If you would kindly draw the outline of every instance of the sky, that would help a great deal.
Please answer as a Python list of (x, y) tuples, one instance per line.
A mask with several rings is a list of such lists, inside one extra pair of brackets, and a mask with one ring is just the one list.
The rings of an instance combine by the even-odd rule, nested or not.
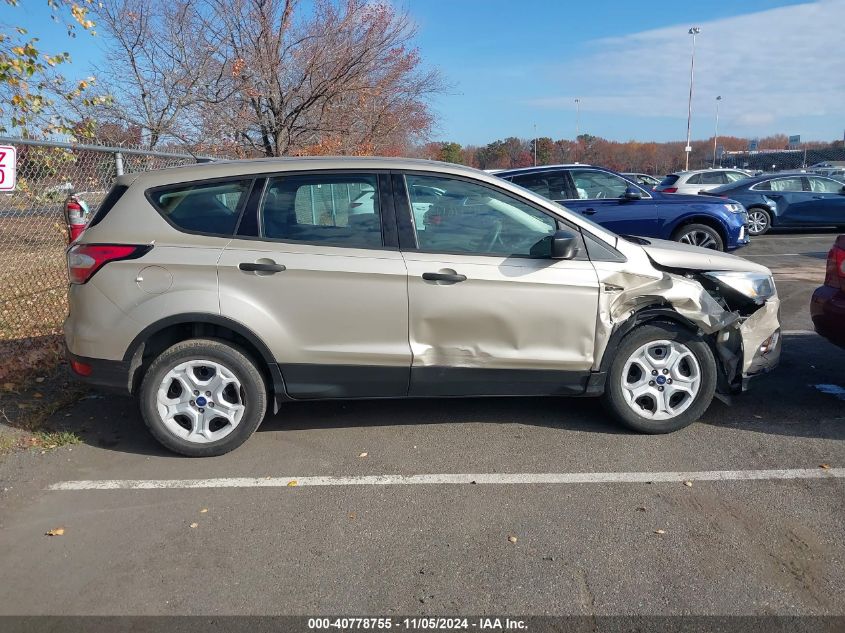
[[(419, 29), (415, 40), (426, 66), (439, 68), (450, 88), (433, 100), (438, 123), (433, 138), (478, 145), (509, 136), (546, 136), (573, 139), (577, 130), (613, 140), (684, 140), (686, 133), (690, 62), (693, 40), (687, 31), (692, 25), (702, 28), (696, 39), (692, 139), (711, 137), (715, 129), (716, 97), (720, 96), (719, 135), (755, 137), (779, 133), (801, 135), (802, 140), (841, 140), (845, 131), (845, 58), (840, 50), (845, 39), (845, 0), (793, 2), (786, 0), (698, 0), (685, 2), (657, 0), (594, 0), (590, 2), (554, 0), (391, 0), (394, 5), (407, 10)], [(75, 78), (86, 76), (102, 53), (102, 38), (81, 33), (69, 41), (63, 26), (50, 22), (46, 0), (24, 0), (18, 8), (0, 5), (0, 23), (23, 25), (49, 49), (70, 51), (74, 63), (67, 73)], [(576, 112), (575, 99), (580, 99), (580, 118)]]

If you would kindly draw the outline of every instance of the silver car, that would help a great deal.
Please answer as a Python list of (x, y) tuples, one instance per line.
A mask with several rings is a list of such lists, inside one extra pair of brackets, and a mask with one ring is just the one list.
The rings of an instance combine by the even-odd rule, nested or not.
[(147, 427), (165, 447), (188, 456), (220, 455), (240, 445), (255, 431), (267, 412), (279, 412), (293, 400), (462, 396), (602, 396), (610, 411), (626, 426), (645, 433), (668, 433), (694, 422), (706, 411), (715, 393), (742, 391), (750, 377), (775, 367), (780, 351), (777, 293), (769, 269), (733, 256), (670, 242), (620, 237), (534, 193), (478, 170), (428, 161), (379, 158), (306, 158), (221, 162), (120, 176), (81, 237), (67, 249), (70, 312), (64, 327), (71, 369), (83, 380), (136, 395)]
[(704, 170), (693, 170), (677, 172), (668, 175), (653, 189), (665, 193), (697, 194), (703, 191), (708, 191), (716, 187), (750, 177), (752, 173), (734, 169), (706, 169)]

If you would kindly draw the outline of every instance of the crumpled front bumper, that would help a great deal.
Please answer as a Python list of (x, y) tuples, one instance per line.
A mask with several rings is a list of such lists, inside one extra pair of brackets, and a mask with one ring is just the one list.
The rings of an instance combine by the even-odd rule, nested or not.
[(709, 339), (722, 369), (719, 391), (725, 393), (745, 390), (751, 377), (773, 370), (779, 364), (782, 340), (779, 318), (780, 300), (775, 294), (754, 312), (745, 316), (736, 311), (727, 310), (708, 293), (700, 283), (685, 276), (664, 272), (662, 278), (655, 280), (636, 275), (618, 273), (603, 280), (605, 289), (610, 284), (618, 284), (622, 292), (603, 293), (599, 319), (603, 324), (597, 344), (597, 354), (603, 354), (614, 330), (634, 316), (640, 308), (658, 304), (666, 304)]

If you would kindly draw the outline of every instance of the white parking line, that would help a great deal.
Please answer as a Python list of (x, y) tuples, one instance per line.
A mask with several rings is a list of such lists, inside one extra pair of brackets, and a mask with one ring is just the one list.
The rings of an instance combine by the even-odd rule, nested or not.
[(409, 475), (274, 477), (258, 478), (230, 478), (151, 480), (88, 480), (59, 482), (48, 487), (51, 491), (187, 489), (208, 488), (274, 488), (316, 486), (350, 486), (474, 484), (486, 485), (551, 484), (656, 483), (695, 481), (740, 481), (763, 480), (824, 479), (845, 478), (845, 468), (813, 468), (809, 469), (696, 471), (690, 472), (525, 473), (505, 474), (431, 474)]

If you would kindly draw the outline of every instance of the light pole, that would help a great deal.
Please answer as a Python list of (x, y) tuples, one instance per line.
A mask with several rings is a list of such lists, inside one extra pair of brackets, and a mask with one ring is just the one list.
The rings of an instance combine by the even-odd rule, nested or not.
[(686, 159), (685, 164), (685, 169), (689, 171), (689, 161), (691, 149), (691, 107), (693, 93), (694, 73), (695, 43), (696, 37), (702, 30), (698, 27), (691, 27), (687, 33), (693, 36), (691, 63), (688, 107), (687, 140), (685, 150)]
[(534, 140), (533, 144), (534, 154), (534, 165), (536, 168), (537, 164), (537, 127), (535, 122), (534, 127)]
[(578, 150), (580, 146), (580, 142), (579, 138), (580, 134), (580, 98), (575, 98), (574, 101), (576, 105), (576, 118), (575, 157), (577, 163), (578, 154)]
[(715, 118), (714, 141), (713, 162), (712, 166), (714, 169), (716, 165), (717, 153), (718, 125), (719, 119), (719, 103), (723, 97), (717, 95), (716, 100), (716, 113)]

